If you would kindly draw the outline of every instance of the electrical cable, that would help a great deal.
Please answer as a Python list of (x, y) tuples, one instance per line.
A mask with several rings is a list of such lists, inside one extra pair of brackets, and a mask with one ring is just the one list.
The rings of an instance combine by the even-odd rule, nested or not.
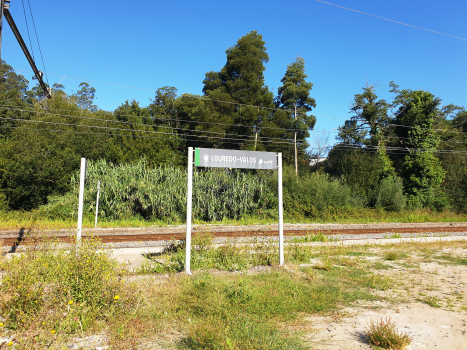
[[(147, 117), (139, 115), (132, 115), (124, 114), (119, 112), (105, 111), (101, 111), (104, 113), (110, 113), (114, 115), (129, 117), (134, 118), (139, 118), (151, 120), (155, 119), (165, 121), (170, 121), (192, 123), (213, 125), (230, 126), (237, 126), (247, 128), (254, 128), (257, 126), (252, 126), (236, 124), (236, 125), (224, 123), (205, 122), (201, 121), (189, 120), (184, 119), (166, 118), (160, 118), (152, 116), (151, 117)], [(266, 129), (286, 131), (307, 131), (302, 129), (283, 128), (277, 127), (261, 127), (261, 129)], [(68, 111), (77, 112), (76, 110), (64, 109), (49, 108), (49, 110)], [(0, 105), (0, 108), (5, 107), (16, 107), (25, 108), (24, 106), (6, 105)], [(307, 130), (310, 132), (323, 133), (327, 133), (324, 131), (320, 131), (320, 132), (312, 130)], [(29, 111), (33, 113), (33, 110)]]
[[(149, 139), (166, 140), (170, 140), (175, 142), (192, 141), (197, 141), (190, 139), (183, 139), (163, 137), (147, 136), (138, 135), (130, 134), (121, 134), (93, 132), (83, 132), (70, 130), (60, 129), (47, 129), (33, 128), (29, 128), (22, 126), (20, 130), (40, 131), (51, 132), (78, 134), (98, 135), (112, 137), (123, 137), (140, 138)], [(17, 127), (11, 126), (0, 126), (0, 129), (14, 129)], [(174, 135), (175, 136), (196, 137), (196, 135)], [(231, 144), (238, 145), (238, 142), (230, 142), (226, 141), (225, 144)], [(288, 148), (288, 146), (278, 145), (274, 147), (284, 148)], [(205, 140), (201, 142), (208, 142), (215, 143), (216, 141), (209, 140)], [(172, 147), (174, 148), (186, 150), (186, 147)], [(254, 140), (244, 140), (247, 142), (254, 143)], [(298, 145), (302, 145), (301, 143)]]
[[(39, 42), (38, 35), (36, 30), (35, 23), (29, 0), (28, 0), (28, 4), (32, 20), (38, 46), (42, 62), (44, 70), (44, 73), (47, 81), (47, 85), (49, 86), (49, 82), (48, 80), (47, 73), (44, 62), (41, 50), (41, 47)], [(24, 2), (23, 5), (24, 7)]]
[[(132, 130), (117, 128), (99, 126), (91, 125), (85, 125), (69, 123), (52, 122), (35, 120), (31, 120), (12, 118), (8, 118), (0, 117), (0, 120), (9, 120), (27, 122), (36, 123), (40, 123), (52, 125), (56, 125), (69, 126), (91, 128), (109, 130), (126, 131), (146, 133), (150, 134), (173, 135), (185, 136), (194, 137), (204, 137), (212, 139), (229, 140), (245, 142), (255, 142), (255, 140), (228, 138), (211, 136), (201, 135), (190, 135), (184, 134), (184, 135), (169, 133), (153, 131), (143, 130)], [(294, 143), (284, 142), (264, 141), (270, 144), (292, 144)]]
[[(210, 98), (205, 96), (199, 96), (192, 94), (188, 93), (184, 93), (178, 96), (183, 97), (187, 97), (216, 102), (230, 104), (238, 106), (251, 107), (259, 109), (277, 111), (283, 111), (287, 112), (294, 113), (294, 110), (287, 109), (283, 108), (276, 108), (245, 104), (240, 103), (236, 102), (219, 100)], [(67, 78), (78, 80), (85, 82), (102, 84), (107, 85), (128, 88), (153, 92), (157, 92), (157, 90), (137, 87), (119, 84), (105, 82), (78, 78), (64, 75), (60, 74), (50, 73), (46, 74)], [(297, 111), (297, 114), (305, 114), (308, 112), (301, 111)], [(15, 70), (21, 72), (30, 72), (30, 70)]]
[(28, 23), (26, 15), (26, 13), (24, 5), (24, 0), (22, 0), (23, 9), (25, 20), (26, 25), (29, 39), (31, 51), (33, 58), (33, 59), (35, 62), (34, 53), (30, 36), (29, 30)]
[[(138, 123), (122, 121), (97, 118), (93, 118), (78, 116), (66, 115), (40, 111), (31, 111), (20, 109), (4, 107), (0, 106), (0, 109), (4, 109), (17, 111), (34, 113), (39, 114), (37, 113), (48, 115), (81, 119), (90, 120), (113, 123), (128, 125), (133, 125), (149, 127), (155, 127), (176, 130), (195, 132), (214, 134), (221, 135), (231, 135), (241, 137), (248, 137), (251, 135), (241, 135), (229, 133), (214, 132), (201, 130), (180, 128), (176, 127)], [(266, 139), (267, 141), (272, 140), (284, 140), (284, 138), (274, 138), (259, 136), (258, 139)]]
[(441, 35), (445, 36), (464, 41), (467, 41), (467, 39), (439, 32), (424, 28), (409, 24), (397, 21), (382, 17), (367, 13), (352, 9), (348, 8), (338, 5), (320, 0), (315, 0), (322, 3), (340, 8), (351, 11), (380, 19), (403, 25), (422, 30)]

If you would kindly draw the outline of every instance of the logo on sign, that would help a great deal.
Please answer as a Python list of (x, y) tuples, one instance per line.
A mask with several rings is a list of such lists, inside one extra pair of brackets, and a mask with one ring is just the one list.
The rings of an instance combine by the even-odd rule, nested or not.
[(209, 155), (208, 154), (204, 154), (204, 158), (203, 156), (205, 162), (209, 161)]

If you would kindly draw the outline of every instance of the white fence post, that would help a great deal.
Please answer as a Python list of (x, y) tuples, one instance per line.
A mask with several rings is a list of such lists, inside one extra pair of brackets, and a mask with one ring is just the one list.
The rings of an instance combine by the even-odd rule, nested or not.
[(84, 186), (86, 174), (86, 160), (85, 158), (81, 158), (80, 173), (80, 179), (79, 196), (78, 217), (77, 238), (77, 244), (80, 244), (81, 238), (82, 225), (83, 213), (84, 190)]
[(99, 202), (100, 186), (100, 180), (98, 180), (97, 189), (96, 206), (95, 223), (95, 227), (97, 227), (98, 213)]
[(282, 183), (282, 153), (278, 153), (278, 199), (279, 221), (279, 264), (282, 265), (284, 264), (284, 248), (283, 225), (283, 206)]
[(193, 147), (188, 147), (188, 166), (187, 173), (188, 171), (187, 194), (187, 207), (186, 230), (186, 248), (185, 267), (185, 273), (191, 275), (190, 263), (191, 255), (191, 231), (192, 209), (192, 186), (193, 178), (192, 180), (193, 174)]

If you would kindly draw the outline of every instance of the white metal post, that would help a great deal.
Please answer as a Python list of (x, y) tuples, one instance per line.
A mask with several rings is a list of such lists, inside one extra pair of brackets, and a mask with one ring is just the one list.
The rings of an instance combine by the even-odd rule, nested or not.
[(280, 265), (284, 265), (284, 248), (283, 225), (283, 211), (282, 178), (282, 153), (278, 153), (278, 193), (279, 227), (279, 260)]
[(99, 200), (100, 188), (100, 180), (98, 180), (97, 188), (96, 205), (95, 223), (95, 227), (97, 227), (98, 213)]
[(84, 187), (86, 172), (86, 160), (85, 158), (81, 158), (80, 173), (80, 179), (79, 196), (78, 217), (77, 238), (77, 243), (79, 244), (81, 240), (82, 221), (83, 215), (83, 211), (84, 191)]
[(193, 147), (188, 147), (188, 170), (187, 197), (187, 208), (186, 231), (186, 249), (185, 268), (185, 273), (191, 275), (190, 263), (191, 255), (191, 231), (192, 209), (192, 185), (193, 179), (192, 181), (193, 173)]

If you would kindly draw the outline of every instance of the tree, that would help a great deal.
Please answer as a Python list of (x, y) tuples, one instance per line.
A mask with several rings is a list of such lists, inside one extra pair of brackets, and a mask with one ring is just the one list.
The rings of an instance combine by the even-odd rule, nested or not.
[[(275, 100), (276, 107), (288, 110), (294, 109), (294, 113), (287, 112), (289, 119), (294, 118), (289, 122), (290, 128), (301, 130), (299, 137), (303, 142), (309, 135), (309, 130), (313, 129), (316, 122), (315, 116), (305, 114), (317, 106), (314, 98), (310, 97), (310, 92), (313, 86), (313, 84), (304, 80), (308, 77), (305, 73), (305, 62), (303, 58), (297, 56), (294, 62), (288, 66), (285, 75), (281, 81), (283, 84), (278, 90), (278, 95)], [(297, 131), (294, 131), (295, 165), (296, 176), (298, 174), (297, 147)]]
[(399, 138), (399, 142), (407, 150), (402, 167), (402, 174), (406, 192), (412, 205), (416, 207), (429, 206), (440, 208), (446, 205), (444, 196), (440, 187), (446, 174), (439, 159), (434, 156), (440, 142), (440, 135), (432, 128), (435, 121), (441, 117), (439, 107), (442, 101), (429, 92), (420, 90), (414, 91), (408, 89), (399, 91), (397, 85), (393, 84), (393, 91), (397, 93), (393, 105), (398, 107), (398, 112), (395, 121), (395, 133)]
[[(25, 107), (30, 107), (31, 105), (30, 93), (28, 90), (28, 82), (22, 75), (16, 74), (12, 67), (5, 63), (2, 59), (0, 62), (0, 103), (4, 108), (0, 109), (0, 135), (0, 139), (8, 138), (13, 131), (20, 123), (17, 119), (30, 119), (30, 113), (21, 110)], [(11, 105), (11, 109), (7, 107)]]
[(79, 89), (76, 94), (72, 95), (72, 98), (81, 109), (85, 109), (93, 112), (97, 110), (98, 109), (96, 105), (92, 105), (95, 97), (96, 89), (85, 82), (83, 82), (79, 84), (80, 91)]
[[(255, 142), (261, 129), (262, 122), (269, 118), (270, 111), (262, 107), (270, 108), (274, 107), (272, 94), (264, 84), (264, 65), (269, 59), (262, 36), (254, 30), (238, 40), (234, 46), (226, 50), (227, 62), (220, 72), (207, 72), (204, 81), (203, 91), (205, 96), (213, 100), (213, 106), (219, 113), (219, 118), (232, 126), (224, 126), (225, 133), (238, 135), (237, 140), (233, 140), (236, 148), (247, 149), (260, 147), (259, 142)], [(233, 104), (218, 102), (219, 101), (233, 102)], [(230, 149), (233, 142), (229, 141)]]
[(391, 161), (387, 154), (386, 147), (391, 130), (391, 119), (388, 114), (389, 104), (383, 99), (378, 99), (376, 92), (376, 86), (367, 84), (363, 89), (363, 93), (355, 95), (353, 103), (350, 108), (350, 112), (354, 114), (351, 119), (346, 121), (344, 126), (340, 127), (338, 138), (344, 143), (356, 146), (363, 146), (372, 151), (376, 151), (377, 157), (379, 161), (381, 170), (381, 177), (393, 176), (395, 172)]

